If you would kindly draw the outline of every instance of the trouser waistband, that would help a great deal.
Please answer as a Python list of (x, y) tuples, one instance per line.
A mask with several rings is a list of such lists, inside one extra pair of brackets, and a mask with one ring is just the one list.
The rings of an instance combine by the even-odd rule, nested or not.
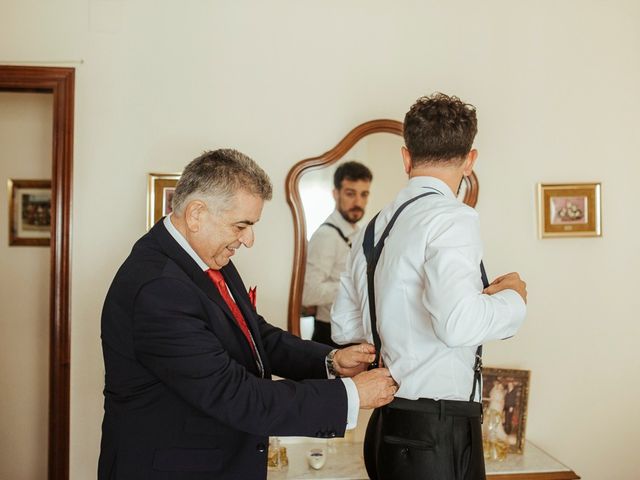
[(433, 414), (441, 416), (482, 417), (482, 404), (478, 402), (449, 400), (436, 400), (424, 398), (420, 398), (416, 400), (412, 400), (401, 398), (395, 398), (386, 408), (405, 410)]

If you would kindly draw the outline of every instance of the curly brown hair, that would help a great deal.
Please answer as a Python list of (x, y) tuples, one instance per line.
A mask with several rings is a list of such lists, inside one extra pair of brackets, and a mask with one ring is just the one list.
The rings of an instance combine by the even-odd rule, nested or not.
[(474, 106), (465, 103), (455, 96), (451, 96), (441, 93), (436, 93), (430, 96), (421, 97), (413, 104), (405, 116), (403, 133), (406, 146), (409, 151), (413, 167), (426, 163), (460, 161), (470, 152), (477, 130), (476, 110)]

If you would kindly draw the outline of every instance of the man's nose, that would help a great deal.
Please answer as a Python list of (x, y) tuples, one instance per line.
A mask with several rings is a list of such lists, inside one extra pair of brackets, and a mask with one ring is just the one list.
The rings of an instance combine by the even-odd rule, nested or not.
[(254, 233), (253, 228), (252, 226), (248, 226), (247, 228), (243, 229), (241, 235), (239, 239), (242, 244), (247, 248), (251, 248), (254, 243), (255, 237)]

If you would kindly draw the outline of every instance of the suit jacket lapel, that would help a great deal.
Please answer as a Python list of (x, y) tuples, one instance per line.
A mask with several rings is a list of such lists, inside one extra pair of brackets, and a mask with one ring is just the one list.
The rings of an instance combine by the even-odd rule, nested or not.
[[(246, 288), (232, 262), (230, 260), (229, 264), (222, 268), (221, 271), (242, 314), (250, 330), (259, 354), (264, 363), (266, 355), (264, 351), (256, 317), (257, 315), (250, 302)], [(264, 365), (266, 371), (268, 366)]]
[(166, 229), (161, 219), (149, 232), (158, 242), (167, 255), (179, 265), (189, 276), (192, 280), (216, 305), (220, 307), (231, 322), (239, 328), (233, 314), (209, 277), (191, 257), (175, 240)]

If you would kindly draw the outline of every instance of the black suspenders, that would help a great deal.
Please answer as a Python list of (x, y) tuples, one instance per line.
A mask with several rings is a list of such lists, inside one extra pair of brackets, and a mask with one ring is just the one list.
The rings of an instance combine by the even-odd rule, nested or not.
[[(410, 199), (400, 206), (393, 215), (382, 234), (377, 244), (374, 245), (375, 222), (379, 213), (370, 221), (366, 228), (363, 243), (363, 249), (367, 265), (367, 280), (369, 303), (369, 308), (372, 334), (376, 352), (376, 357), (370, 368), (378, 368), (380, 359), (381, 342), (377, 328), (377, 316), (375, 306), (375, 299), (374, 276), (376, 267), (386, 240), (393, 226), (401, 212), (410, 204), (419, 199), (430, 195), (437, 194), (437, 192), (426, 192)], [(482, 345), (478, 345), (476, 352), (475, 357), (473, 386), (470, 401), (474, 400), (476, 387), (480, 385), (482, 369)], [(489, 285), (484, 267), (481, 261), (480, 268), (482, 281), (485, 288)]]
[(351, 249), (352, 243), (351, 245), (351, 240), (347, 238), (339, 227), (334, 224), (327, 222), (324, 223), (320, 226), (325, 225), (331, 227), (337, 231), (337, 232), (340, 236)]

